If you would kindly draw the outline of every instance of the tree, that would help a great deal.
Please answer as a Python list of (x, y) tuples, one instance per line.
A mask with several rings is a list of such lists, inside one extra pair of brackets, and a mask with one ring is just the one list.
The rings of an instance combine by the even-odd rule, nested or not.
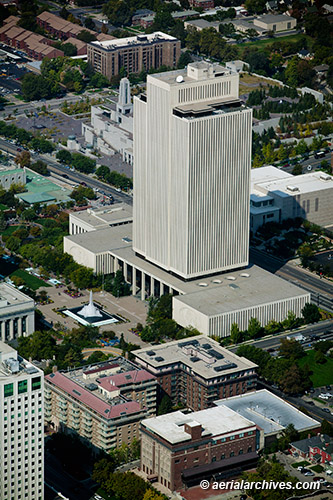
[(71, 164), (72, 158), (72, 156), (70, 152), (66, 150), (61, 150), (56, 153), (56, 158), (62, 163)]
[(108, 34), (108, 28), (106, 24), (102, 24), (101, 31), (101, 33), (106, 34)]
[(294, 340), (295, 339), (290, 340), (286, 338), (282, 338), (280, 341), (279, 354), (282, 357), (289, 359), (296, 360), (302, 358), (305, 354), (304, 350), (302, 346), (298, 341)]
[(295, 57), (288, 61), (286, 71), (285, 69), (285, 73), (286, 83), (292, 87), (296, 87), (298, 83), (298, 64), (299, 60), (297, 56), (295, 56)]
[(283, 321), (283, 325), (285, 329), (292, 329), (299, 325), (299, 321), (298, 319), (293, 311), (288, 311), (288, 313), (287, 318)]
[(282, 431), (282, 435), (279, 439), (279, 447), (282, 451), (288, 448), (291, 442), (297, 441), (300, 438), (299, 433), (295, 428), (293, 424), (291, 423), (292, 424), (288, 424), (286, 428)]
[(251, 317), (250, 321), (249, 322), (247, 331), (250, 339), (254, 339), (258, 337), (259, 337), (263, 330), (263, 329), (259, 321), (255, 318)]
[(292, 171), (292, 175), (302, 175), (303, 171), (303, 169), (302, 165), (298, 163), (294, 166)]
[(20, 355), (26, 359), (32, 358), (33, 360), (52, 359), (56, 352), (57, 351), (56, 342), (51, 331), (35, 331), (33, 334), (27, 337), (18, 337), (18, 351)]
[(279, 323), (274, 320), (270, 320), (266, 325), (265, 328), (265, 332), (268, 334), (273, 334), (277, 333), (281, 331), (282, 327), (281, 323)]
[(66, 57), (72, 57), (77, 55), (77, 47), (71, 43), (70, 42), (66, 42), (68, 43), (61, 44), (61, 49)]
[(305, 143), (304, 139), (301, 139), (298, 143), (296, 147), (296, 154), (298, 155), (302, 155), (306, 153), (307, 153), (308, 149), (306, 142)]
[(111, 292), (115, 297), (119, 297), (123, 296), (130, 295), (130, 286), (127, 282), (126, 284), (123, 274), (121, 270), (118, 270), (115, 274), (112, 285)]
[(20, 165), (21, 168), (30, 166), (31, 160), (30, 152), (28, 151), (22, 151), (16, 155), (15, 160), (14, 160), (16, 164)]
[(230, 339), (233, 344), (237, 344), (243, 341), (243, 332), (241, 332), (236, 322), (231, 325)]
[(314, 360), (315, 358), (315, 363), (320, 364), (324, 364), (328, 361), (327, 360), (324, 354), (320, 351), (317, 351), (316, 350)]
[(181, 69), (183, 68), (192, 61), (192, 57), (189, 52), (185, 51), (187, 52), (182, 52), (180, 56), (177, 64), (177, 68)]
[(25, 100), (36, 100), (47, 99), (56, 95), (59, 91), (59, 87), (57, 83), (49, 80), (43, 76), (34, 74), (30, 72), (25, 74), (22, 79), (22, 93)]
[(88, 357), (87, 362), (87, 364), (91, 364), (103, 361), (106, 361), (108, 358), (108, 356), (101, 351), (95, 351)]
[(149, 323), (159, 321), (165, 319), (172, 319), (172, 294), (166, 294), (158, 298), (151, 298), (149, 302), (149, 308), (147, 318)]
[(324, 419), (321, 423), (321, 433), (324, 434), (329, 435), (327, 436), (333, 437), (333, 425), (328, 422), (328, 421)]
[(90, 287), (93, 281), (93, 273), (92, 269), (84, 267), (85, 266), (80, 266), (79, 268), (75, 270), (70, 274), (70, 278), (76, 287), (81, 289), (85, 289)]
[(46, 163), (41, 160), (37, 160), (37, 162), (36, 162), (31, 165), (30, 164), (30, 168), (41, 175), (45, 175), (43, 176), (49, 175), (49, 172)]
[(305, 323), (314, 323), (318, 322), (321, 318), (320, 312), (318, 306), (314, 304), (308, 303), (306, 303), (302, 310), (302, 313)]
[(6, 240), (5, 244), (6, 248), (13, 252), (17, 252), (21, 244), (21, 240), (17, 237), (13, 236), (11, 236)]
[(110, 0), (104, 4), (102, 10), (103, 14), (107, 16), (109, 20), (113, 25), (118, 27), (120, 26), (129, 25), (131, 22), (131, 8), (129, 3), (122, 0)]
[(260, 14), (264, 12), (265, 8), (265, 0), (246, 0), (245, 2), (245, 6), (249, 13), (252, 14)]
[(96, 27), (94, 22), (90, 17), (86, 17), (88, 18), (85, 18), (84, 23), (85, 28), (86, 28), (90, 30), (95, 30)]
[(304, 391), (309, 389), (312, 385), (308, 375), (305, 371), (299, 368), (296, 364), (292, 364), (287, 371), (283, 373), (279, 381), (282, 391), (288, 394), (295, 394), (304, 393)]
[(7, 225), (6, 219), (3, 211), (4, 210), (0, 210), (0, 231), (4, 231), (6, 229)]
[(148, 489), (145, 493), (143, 500), (164, 500), (165, 497), (160, 494), (157, 492), (151, 489)]
[(170, 398), (166, 393), (162, 398), (162, 399), (158, 407), (158, 409), (157, 414), (160, 415), (166, 414), (171, 412), (172, 410), (172, 403)]
[(105, 489), (106, 484), (108, 483), (113, 472), (115, 468), (115, 464), (111, 457), (107, 458), (104, 458), (95, 463), (93, 468), (92, 479), (102, 486), (101, 487)]
[(77, 38), (78, 39), (84, 42), (88, 43), (96, 40), (96, 36), (88, 31), (86, 30), (82, 30), (82, 31), (78, 33)]
[(91, 86), (101, 88), (110, 86), (109, 85), (109, 81), (105, 76), (100, 73), (96, 72), (91, 78), (90, 81)]

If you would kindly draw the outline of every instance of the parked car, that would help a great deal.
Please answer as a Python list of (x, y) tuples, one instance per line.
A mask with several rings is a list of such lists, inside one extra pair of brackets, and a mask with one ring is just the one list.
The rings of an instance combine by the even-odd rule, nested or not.
[(326, 388), (326, 390), (331, 390), (331, 386), (329, 385), (327, 385)]
[(318, 476), (314, 476), (316, 477), (313, 477), (313, 481), (322, 482), (320, 483), (324, 483), (327, 481), (322, 477)]
[(311, 471), (306, 471), (308, 472), (303, 472), (304, 474), (304, 476), (314, 476), (314, 473)]
[(304, 469), (304, 467), (302, 466), (298, 466), (297, 469), (298, 471), (302, 472)]
[(323, 411), (327, 413), (330, 413), (330, 410), (327, 408), (322, 408), (322, 412)]

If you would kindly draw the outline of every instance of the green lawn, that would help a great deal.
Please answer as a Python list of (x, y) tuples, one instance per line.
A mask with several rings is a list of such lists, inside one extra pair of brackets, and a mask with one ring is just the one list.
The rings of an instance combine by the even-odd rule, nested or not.
[(327, 358), (327, 362), (324, 364), (316, 364), (314, 359), (315, 355), (315, 349), (307, 351), (305, 356), (298, 361), (299, 366), (309, 365), (311, 373), (310, 377), (314, 387), (319, 387), (327, 385), (333, 384), (333, 358)]
[(116, 500), (116, 497), (112, 496), (110, 496), (101, 488), (99, 488), (96, 493), (101, 496), (106, 500)]
[(297, 462), (293, 464), (291, 464), (294, 469), (295, 467), (295, 469), (300, 466), (305, 467), (309, 465), (310, 463), (307, 461), (299, 461), (301, 462)]
[(16, 230), (26, 226), (8, 226), (4, 231), (0, 232), (0, 234), (8, 236), (11, 236)]
[(16, 276), (22, 278), (25, 282), (28, 287), (34, 290), (36, 290), (42, 286), (51, 286), (51, 285), (36, 277), (21, 269), (18, 269), (12, 273), (10, 277)]
[(324, 468), (320, 465), (318, 464), (312, 467), (309, 468), (315, 472), (319, 473), (323, 472)]
[(252, 41), (242, 43), (242, 44), (237, 45), (245, 48), (252, 47), (265, 48), (275, 42), (285, 42), (285, 41), (289, 42), (294, 43), (300, 40), (301, 39), (305, 38), (310, 42), (311, 42), (311, 38), (303, 34), (295, 34), (297, 35), (292, 35), (267, 39), (259, 40), (251, 42)]

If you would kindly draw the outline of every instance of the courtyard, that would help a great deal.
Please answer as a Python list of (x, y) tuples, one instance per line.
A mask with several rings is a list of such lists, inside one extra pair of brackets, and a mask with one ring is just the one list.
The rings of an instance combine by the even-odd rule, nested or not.
[[(102, 306), (109, 314), (117, 315), (125, 321), (108, 325), (104, 325), (100, 327), (100, 332), (113, 330), (118, 338), (123, 333), (125, 341), (142, 346), (148, 345), (142, 341), (140, 337), (132, 332), (136, 327), (138, 323), (145, 324), (148, 308), (148, 304), (139, 300), (132, 296), (121, 297), (117, 298), (106, 292), (93, 292), (93, 300), (96, 305)], [(73, 328), (77, 328), (79, 325), (73, 318), (59, 314), (56, 309), (68, 309), (86, 305), (89, 301), (89, 291), (82, 291), (82, 296), (78, 297), (72, 297), (64, 293), (65, 288), (53, 288), (40, 288), (39, 292), (44, 289), (53, 302), (52, 304), (39, 305), (39, 308), (44, 315), (46, 320), (52, 324), (60, 323), (65, 330), (69, 330)]]

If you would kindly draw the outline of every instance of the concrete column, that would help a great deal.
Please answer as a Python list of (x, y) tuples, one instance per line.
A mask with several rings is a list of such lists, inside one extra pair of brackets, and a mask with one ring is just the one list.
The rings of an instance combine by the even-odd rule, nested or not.
[(136, 295), (136, 268), (132, 267), (132, 295)]
[(115, 257), (114, 262), (114, 273), (116, 273), (119, 269), (119, 263), (118, 258)]
[(145, 276), (144, 272), (142, 272), (141, 277), (141, 300), (145, 301)]
[(151, 275), (150, 284), (150, 296), (154, 296), (154, 290), (155, 280)]
[(164, 285), (161, 281), (160, 284), (160, 298), (164, 293)]
[(18, 318), (18, 334), (17, 332), (18, 337), (21, 337), (22, 335), (22, 318), (20, 318), (22, 317)]
[(10, 323), (9, 336), (10, 340), (14, 339), (14, 322), (11, 318), (9, 325)]
[(124, 260), (123, 267), (123, 275), (126, 282), (128, 282), (127, 271), (127, 264)]
[(2, 321), (1, 324), (1, 337), (2, 341), (5, 341), (5, 321)]

